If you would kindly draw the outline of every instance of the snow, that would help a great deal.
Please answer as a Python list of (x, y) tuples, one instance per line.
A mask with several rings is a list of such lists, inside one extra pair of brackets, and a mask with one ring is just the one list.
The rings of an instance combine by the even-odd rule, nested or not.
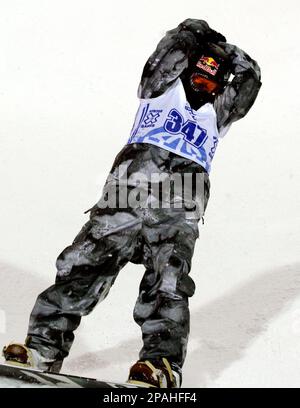
[[(261, 66), (263, 85), (256, 103), (246, 118), (233, 126), (218, 148), (211, 172), (211, 197), (193, 261), (192, 275), (197, 289), (191, 301), (191, 333), (182, 386), (214, 387), (300, 387), (300, 330), (299, 225), (299, 121), (298, 108), (299, 92), (297, 65), (299, 61), (298, 36), (290, 30), (298, 30), (299, 1), (273, 1), (272, 8), (260, 1), (217, 0), (203, 4), (197, 0), (190, 0), (189, 5), (177, 0), (159, 1), (131, 0), (132, 13), (128, 11), (126, 2), (117, 1), (104, 5), (96, 0), (70, 2), (29, 0), (24, 4), (16, 0), (0, 4), (0, 35), (2, 39), (0, 71), (0, 153), (1, 194), (0, 297), (0, 344), (24, 340), (30, 311), (37, 295), (54, 281), (56, 256), (71, 242), (88, 217), (82, 213), (97, 201), (115, 156), (127, 140), (138, 104), (136, 92), (143, 65), (165, 31), (174, 27), (188, 17), (204, 19), (256, 59)], [(127, 377), (128, 369), (136, 360), (142, 344), (139, 327), (133, 322), (132, 313), (144, 268), (128, 264), (121, 272), (108, 297), (80, 324), (72, 351), (62, 371), (121, 382)], [(7, 387), (8, 383), (1, 379), (0, 386)]]

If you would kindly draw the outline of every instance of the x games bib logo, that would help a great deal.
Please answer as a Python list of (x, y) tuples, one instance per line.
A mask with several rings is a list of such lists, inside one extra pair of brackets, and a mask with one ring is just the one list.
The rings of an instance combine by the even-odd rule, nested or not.
[(142, 125), (140, 126), (143, 128), (154, 127), (156, 122), (157, 122), (158, 118), (159, 118), (162, 111), (163, 110), (157, 110), (153, 109), (149, 111), (149, 112), (145, 118)]

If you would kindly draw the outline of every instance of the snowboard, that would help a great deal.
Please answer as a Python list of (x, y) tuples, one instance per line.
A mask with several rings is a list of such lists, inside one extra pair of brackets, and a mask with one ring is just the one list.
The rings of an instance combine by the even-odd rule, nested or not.
[(99, 379), (88, 378), (72, 375), (53, 373), (47, 372), (26, 368), (10, 365), (0, 364), (0, 388), (1, 386), (1, 378), (10, 379), (19, 382), (47, 387), (64, 388), (143, 388), (136, 385), (124, 383), (117, 383), (98, 380)]

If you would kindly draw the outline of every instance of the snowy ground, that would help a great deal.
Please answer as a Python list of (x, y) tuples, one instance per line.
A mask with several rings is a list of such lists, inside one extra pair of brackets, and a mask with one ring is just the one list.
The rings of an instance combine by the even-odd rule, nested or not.
[[(97, 1), (37, 0), (0, 2), (1, 53), (0, 58), (0, 172), (1, 176), (0, 315), (0, 346), (12, 340), (24, 341), (30, 311), (37, 295), (54, 281), (55, 259), (65, 246), (69, 244), (88, 217), (82, 212), (95, 203), (100, 194), (103, 181), (115, 156), (127, 140), (138, 104), (136, 90), (144, 63), (165, 31), (174, 27), (187, 17), (206, 19), (212, 27), (226, 34), (228, 42), (237, 44), (258, 61), (261, 67), (263, 85), (256, 104), (247, 117), (233, 127), (219, 147), (213, 163), (211, 198), (194, 257), (192, 275), (198, 288), (191, 302), (191, 335), (184, 371), (184, 387), (300, 387), (300, 296), (299, 217), (299, 120), (298, 109), (299, 91), (297, 66), (299, 62), (298, 35), (291, 30), (298, 28), (299, 1), (272, 1), (272, 8), (260, 1), (217, 0), (213, 2), (183, 1), (115, 1), (105, 5)], [(70, 356), (63, 367), (65, 372), (119, 381), (126, 379), (129, 366), (136, 361), (141, 344), (140, 329), (133, 321), (132, 312), (144, 268), (128, 264), (120, 274), (108, 298), (83, 320)], [(130, 2), (133, 12), (127, 9)]]

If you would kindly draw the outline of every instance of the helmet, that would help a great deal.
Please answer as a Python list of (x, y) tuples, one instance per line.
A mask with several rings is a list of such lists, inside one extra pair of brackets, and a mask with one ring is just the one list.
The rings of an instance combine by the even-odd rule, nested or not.
[(207, 45), (192, 63), (194, 64), (191, 68), (190, 84), (195, 91), (204, 91), (210, 93), (217, 93), (225, 87), (229, 79), (230, 75), (229, 61), (228, 57), (220, 46), (209, 42)]
[(207, 43), (205, 47), (202, 48), (200, 52), (195, 53), (191, 59), (189, 65), (184, 74), (183, 82), (189, 102), (193, 101), (194, 102), (198, 100), (198, 103), (202, 104), (206, 102), (212, 102), (215, 98), (216, 95), (222, 91), (228, 82), (231, 73), (230, 68), (229, 59), (228, 57), (220, 46), (212, 43)]

